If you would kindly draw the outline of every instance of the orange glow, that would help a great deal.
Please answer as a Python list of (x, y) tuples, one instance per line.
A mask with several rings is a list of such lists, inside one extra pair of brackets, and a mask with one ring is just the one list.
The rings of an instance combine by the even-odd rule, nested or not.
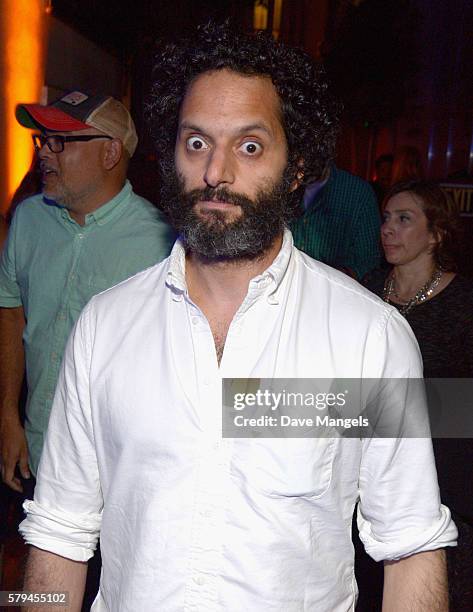
[(43, 0), (7, 0), (0, 3), (2, 10), (2, 26), (3, 78), (1, 83), (3, 102), (3, 109), (6, 131), (4, 135), (5, 155), (2, 166), (7, 168), (5, 189), (6, 201), (1, 203), (5, 207), (30, 166), (33, 154), (30, 131), (20, 126), (15, 119), (15, 107), (20, 102), (38, 102), (44, 82), (44, 70), (47, 30), (45, 6)]
[[(268, 30), (268, 14), (269, 16), (268, 0), (255, 0), (253, 12), (253, 30)], [(276, 40), (279, 39), (282, 10), (282, 0), (273, 0), (273, 16), (271, 28), (273, 36)]]
[(281, 24), (282, 6), (282, 0), (275, 0), (274, 5), (273, 28), (273, 37), (277, 40), (279, 39), (280, 29)]
[(267, 28), (268, 10), (267, 6), (260, 0), (256, 0), (254, 7), (253, 22), (253, 26), (254, 30), (264, 30)]

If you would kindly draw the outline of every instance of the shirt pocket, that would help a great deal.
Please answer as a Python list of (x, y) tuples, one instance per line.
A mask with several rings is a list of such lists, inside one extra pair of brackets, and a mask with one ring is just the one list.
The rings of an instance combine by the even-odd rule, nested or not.
[(233, 456), (232, 469), (234, 477), (238, 479), (250, 487), (266, 495), (290, 497), (305, 497), (316, 498), (322, 496), (329, 488), (332, 476), (332, 471), (336, 442), (336, 438), (284, 438), (282, 439), (234, 439), (234, 445), (235, 452)]

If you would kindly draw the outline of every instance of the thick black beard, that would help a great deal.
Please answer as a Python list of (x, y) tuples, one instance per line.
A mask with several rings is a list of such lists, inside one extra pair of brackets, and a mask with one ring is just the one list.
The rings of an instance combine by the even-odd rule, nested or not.
[[(231, 191), (224, 187), (196, 189), (186, 193), (183, 180), (174, 170), (167, 173), (161, 192), (161, 201), (171, 223), (178, 233), (186, 249), (193, 254), (209, 262), (235, 260), (253, 260), (262, 256), (272, 245), (277, 236), (281, 235), (286, 225), (293, 216), (294, 205), (291, 198), (289, 172), (285, 172), (283, 178), (269, 189), (259, 191), (254, 201), (244, 195)], [(226, 216), (223, 212), (215, 210), (206, 212), (205, 215), (197, 214), (194, 207), (197, 202), (216, 200), (239, 206), (241, 210), (240, 216), (235, 221), (226, 221)]]

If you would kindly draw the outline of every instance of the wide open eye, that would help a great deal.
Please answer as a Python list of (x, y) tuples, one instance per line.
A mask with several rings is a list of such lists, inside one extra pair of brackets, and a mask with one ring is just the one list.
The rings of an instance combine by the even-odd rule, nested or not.
[(208, 145), (201, 137), (195, 136), (190, 136), (186, 141), (186, 146), (189, 151), (199, 151), (208, 149)]
[(243, 152), (245, 155), (250, 156), (255, 156), (259, 154), (263, 150), (261, 145), (257, 142), (253, 141), (245, 141), (239, 148), (239, 150)]

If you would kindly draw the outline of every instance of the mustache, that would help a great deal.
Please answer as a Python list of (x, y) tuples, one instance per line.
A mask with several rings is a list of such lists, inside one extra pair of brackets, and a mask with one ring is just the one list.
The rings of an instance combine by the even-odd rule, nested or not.
[(188, 204), (192, 206), (196, 204), (199, 201), (217, 201), (232, 205), (239, 206), (244, 210), (254, 207), (254, 202), (244, 195), (236, 192), (233, 192), (224, 187), (220, 187), (216, 188), (208, 186), (203, 189), (195, 189), (186, 193), (185, 198)]
[(49, 170), (56, 170), (46, 162), (41, 162), (39, 166), (40, 172), (45, 172)]

